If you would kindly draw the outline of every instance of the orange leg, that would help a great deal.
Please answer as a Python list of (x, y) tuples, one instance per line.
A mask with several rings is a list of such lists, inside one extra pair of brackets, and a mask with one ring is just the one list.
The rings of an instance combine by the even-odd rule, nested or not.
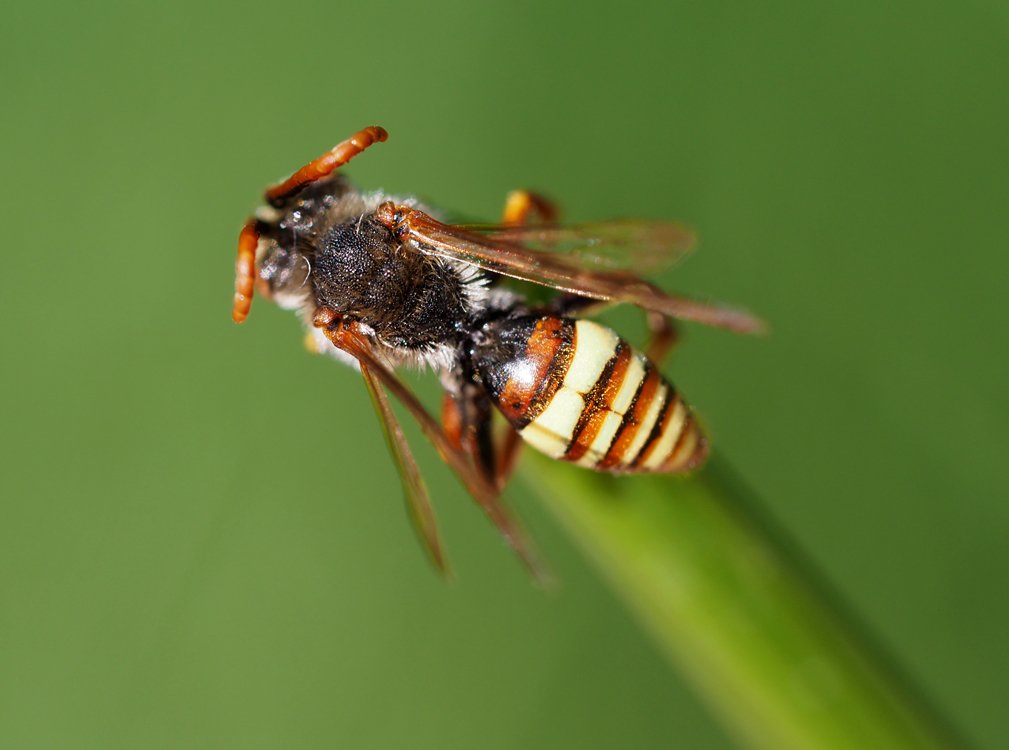
[(463, 441), (463, 420), (461, 407), (457, 399), (446, 391), (443, 396), (441, 417), (443, 430), (447, 439), (455, 449), (460, 451), (464, 450)]
[(442, 426), (448, 440), (459, 450), (468, 455), (473, 465), (489, 483), (494, 483), (500, 469), (500, 459), (495, 448), (492, 433), (492, 415), (490, 403), (485, 394), (472, 387), (467, 387), (462, 395), (444, 394), (442, 409)]
[(646, 354), (651, 361), (660, 365), (677, 343), (679, 339), (679, 332), (674, 322), (670, 317), (657, 313), (645, 311), (646, 322), (650, 331), (650, 340), (646, 349)]
[(558, 209), (554, 203), (541, 195), (525, 190), (516, 190), (509, 193), (506, 200), (501, 223), (512, 226), (522, 226), (529, 223), (529, 217), (535, 213), (543, 223), (554, 223), (558, 217)]
[(350, 138), (338, 144), (329, 151), (302, 167), (282, 182), (267, 189), (265, 195), (266, 201), (275, 207), (281, 207), (286, 200), (305, 186), (327, 176), (375, 143), (387, 140), (387, 132), (379, 126), (369, 126), (357, 132)]

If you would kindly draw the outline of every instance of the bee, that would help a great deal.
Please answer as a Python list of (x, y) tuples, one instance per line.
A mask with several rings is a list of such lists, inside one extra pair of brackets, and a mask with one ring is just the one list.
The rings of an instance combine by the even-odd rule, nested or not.
[[(265, 204), (245, 223), (238, 240), (233, 319), (241, 324), (249, 313), (254, 291), (303, 318), (311, 347), (360, 369), (402, 479), (409, 512), (428, 555), (441, 572), (449, 568), (426, 487), (385, 391), (392, 393), (418, 422), (421, 429), (528, 567), (537, 575), (543, 572), (534, 550), (500, 498), (522, 442), (555, 459), (610, 473), (689, 472), (703, 465), (710, 447), (691, 409), (657, 366), (676, 339), (675, 319), (699, 322), (741, 333), (760, 332), (763, 323), (746, 311), (704, 303), (664, 292), (638, 275), (673, 264), (693, 247), (693, 233), (676, 223), (626, 220), (572, 225), (558, 224), (556, 206), (535, 192), (517, 191), (509, 194), (500, 225), (448, 224), (415, 198), (359, 191), (337, 170), (388, 135), (382, 128), (371, 125), (265, 191)], [(587, 316), (599, 307), (627, 303), (644, 310), (653, 340), (644, 353)], [(445, 392), (440, 423), (395, 374), (404, 365), (434, 369)], [(504, 276), (559, 291), (550, 302), (534, 304), (502, 282)], [(495, 410), (504, 417), (507, 432), (502, 438), (492, 422)]]

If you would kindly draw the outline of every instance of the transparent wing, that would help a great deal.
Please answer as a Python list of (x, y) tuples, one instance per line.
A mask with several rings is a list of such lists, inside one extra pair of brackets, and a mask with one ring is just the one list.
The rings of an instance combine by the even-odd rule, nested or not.
[(450, 570), (427, 489), (400, 424), (391, 408), (383, 388), (365, 362), (360, 362), (360, 368), (384, 433), (390, 451), (395, 461), (401, 477), (409, 515), (427, 554), (442, 575), (450, 577)]
[(479, 224), (454, 226), (458, 230), (483, 237), (488, 241), (518, 245), (532, 251), (550, 253), (557, 261), (574, 269), (603, 270), (629, 269), (639, 274), (660, 272), (674, 266), (691, 252), (696, 241), (692, 231), (680, 224), (669, 222), (634, 220), (615, 220), (574, 225), (532, 225), (516, 226)]
[(457, 225), (446, 225), (418, 210), (386, 203), (378, 208), (375, 216), (405, 241), (412, 241), (420, 251), (474, 265), (491, 272), (550, 287), (589, 298), (636, 305), (644, 309), (679, 319), (693, 321), (742, 333), (758, 333), (765, 330), (765, 324), (758, 318), (743, 310), (698, 301), (667, 293), (642, 279), (637, 273), (620, 269), (606, 270), (571, 261), (570, 257), (531, 249), (509, 240), (481, 235)]
[(425, 435), (433, 444), (442, 458), (456, 474), (537, 581), (548, 586), (552, 578), (545, 566), (541, 563), (518, 523), (511, 516), (500, 499), (498, 491), (469, 462), (465, 454), (453, 446), (441, 428), (415, 396), (373, 352), (368, 339), (357, 331), (354, 324), (334, 326), (330, 324), (337, 318), (331, 311), (321, 311), (316, 314), (315, 326), (322, 327), (331, 342), (340, 349), (355, 357), (361, 365), (363, 371), (367, 368), (371, 375), (394, 395), (418, 422)]

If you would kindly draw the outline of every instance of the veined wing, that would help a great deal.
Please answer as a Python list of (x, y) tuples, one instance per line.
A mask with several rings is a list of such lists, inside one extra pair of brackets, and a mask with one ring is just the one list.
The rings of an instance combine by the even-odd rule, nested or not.
[(388, 401), (381, 384), (365, 362), (361, 360), (360, 369), (380, 421), (386, 441), (400, 474), (410, 518), (426, 551), (433, 563), (442, 575), (448, 577), (450, 571), (430, 500), (429, 494), (400, 425)]
[(766, 328), (763, 321), (744, 310), (703, 302), (664, 292), (635, 273), (620, 269), (607, 270), (571, 262), (570, 257), (531, 249), (514, 242), (471, 232), (460, 226), (443, 224), (421, 211), (385, 202), (376, 210), (376, 217), (403, 240), (413, 242), (420, 251), (477, 266), (487, 271), (550, 287), (589, 298), (635, 305), (644, 309), (679, 319), (688, 320), (747, 334), (763, 332)]
[(530, 225), (518, 226), (483, 224), (453, 225), (458, 230), (484, 238), (495, 243), (502, 242), (520, 246), (533, 251), (552, 254), (559, 263), (567, 264), (573, 269), (600, 270), (616, 270), (627, 269), (639, 274), (658, 273), (675, 265), (691, 252), (695, 244), (694, 232), (679, 223), (626, 219), (570, 225)]

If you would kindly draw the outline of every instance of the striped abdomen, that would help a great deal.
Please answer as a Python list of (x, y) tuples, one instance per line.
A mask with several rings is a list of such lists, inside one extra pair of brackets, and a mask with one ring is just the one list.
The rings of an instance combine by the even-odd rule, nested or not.
[(476, 347), (473, 363), (492, 399), (526, 442), (549, 456), (599, 470), (615, 472), (683, 472), (699, 467), (707, 456), (707, 443), (687, 405), (651, 362), (610, 329), (587, 320), (533, 316), (502, 320), (492, 325), (486, 342)]

